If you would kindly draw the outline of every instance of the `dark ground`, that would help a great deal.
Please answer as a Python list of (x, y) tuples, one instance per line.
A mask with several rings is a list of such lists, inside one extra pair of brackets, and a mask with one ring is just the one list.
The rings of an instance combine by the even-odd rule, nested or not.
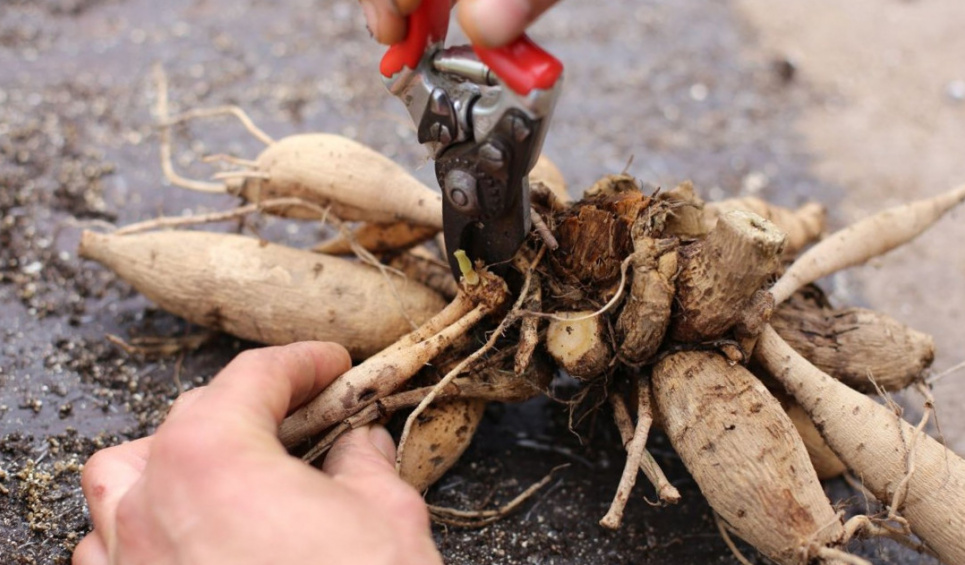
[[(198, 331), (159, 311), (96, 265), (77, 260), (75, 252), (80, 226), (106, 222), (121, 225), (158, 215), (224, 208), (231, 202), (167, 187), (161, 179), (151, 113), (154, 97), (150, 64), (160, 61), (171, 75), (173, 111), (227, 103), (240, 104), (275, 138), (301, 131), (331, 131), (357, 138), (414, 170), (425, 163), (398, 103), (383, 91), (375, 69), (382, 50), (368, 39), (353, 0), (168, 0), (4, 0), (0, 5), (0, 307), (3, 341), (0, 357), (0, 563), (62, 563), (89, 526), (78, 484), (81, 464), (95, 449), (152, 432), (177, 392), (175, 359), (148, 360), (125, 355), (103, 336), (176, 335)], [(567, 64), (567, 85), (546, 148), (574, 187), (588, 186), (598, 176), (625, 168), (654, 187), (690, 178), (709, 199), (755, 191), (778, 203), (796, 204), (808, 197), (834, 206), (837, 191), (810, 176), (808, 155), (790, 125), (802, 105), (821, 103), (821, 96), (791, 73), (775, 53), (755, 54), (754, 39), (726, 2), (620, 0), (605, 3), (567, 2), (537, 27), (534, 35)], [(566, 429), (564, 409), (545, 400), (519, 406), (491, 408), (476, 440), (461, 463), (428, 494), (430, 502), (469, 508), (481, 501), (504, 502), (561, 462), (572, 464), (516, 515), (479, 531), (436, 529), (438, 541), (449, 563), (736, 563), (718, 535), (705, 503), (663, 438), (655, 437), (651, 447), (686, 496), (679, 508), (652, 508), (639, 495), (631, 501), (623, 530), (613, 533), (598, 527), (619, 479), (624, 457), (606, 416), (588, 423), (583, 443)], [(195, 177), (211, 171), (190, 164), (206, 152), (256, 156), (259, 144), (231, 121), (212, 121), (180, 132), (178, 162)], [(185, 387), (203, 384), (245, 344), (222, 336), (184, 357), (180, 374)], [(877, 563), (923, 563), (881, 541), (860, 548)], [(265, 229), (299, 246), (317, 239), (314, 227), (268, 225)], [(855, 498), (844, 486), (833, 483), (834, 499)], [(416, 173), (429, 183), (431, 166)]]

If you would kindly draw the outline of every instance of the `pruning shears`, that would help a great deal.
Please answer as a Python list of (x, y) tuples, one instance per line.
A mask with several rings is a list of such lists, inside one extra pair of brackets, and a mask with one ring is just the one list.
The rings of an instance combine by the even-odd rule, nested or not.
[(512, 258), (531, 229), (528, 174), (537, 161), (562, 82), (563, 64), (524, 35), (506, 47), (491, 49), (476, 45), (444, 47), (449, 24), (450, 0), (423, 0), (415, 12), (408, 17), (408, 37), (388, 49), (379, 68), (389, 91), (403, 101), (417, 129), (418, 139), (430, 152), (443, 196), (443, 229), (449, 264), (457, 281), (461, 274), (454, 252), (463, 249), (471, 260), (497, 267)]

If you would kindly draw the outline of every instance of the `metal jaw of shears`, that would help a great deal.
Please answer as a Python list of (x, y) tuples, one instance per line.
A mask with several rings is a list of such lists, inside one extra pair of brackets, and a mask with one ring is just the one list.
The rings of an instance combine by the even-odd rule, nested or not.
[(458, 281), (460, 272), (454, 253), (461, 249), (473, 260), (498, 268), (513, 257), (531, 228), (528, 174), (537, 161), (562, 82), (562, 64), (524, 36), (505, 48), (489, 49), (476, 46), (444, 47), (449, 21), (450, 0), (423, 0), (416, 12), (409, 16), (409, 34), (403, 42), (392, 46), (383, 58), (380, 69), (387, 88), (404, 102), (417, 128), (419, 142), (426, 146), (435, 160), (436, 175), (443, 194), (444, 235), (450, 266)]

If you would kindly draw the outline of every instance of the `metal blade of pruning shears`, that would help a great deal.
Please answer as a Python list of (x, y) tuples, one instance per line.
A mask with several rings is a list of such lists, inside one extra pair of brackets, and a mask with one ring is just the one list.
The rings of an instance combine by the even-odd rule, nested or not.
[(562, 64), (524, 35), (504, 48), (490, 49), (477, 46), (443, 47), (449, 23), (450, 0), (424, 0), (410, 18), (407, 39), (390, 47), (382, 60), (380, 69), (388, 89), (404, 102), (417, 128), (419, 142), (428, 148), (435, 161), (436, 176), (443, 194), (443, 229), (449, 264), (457, 280), (461, 274), (454, 253), (461, 249), (473, 260), (496, 268), (512, 259), (531, 229), (528, 174), (538, 158), (562, 82)]

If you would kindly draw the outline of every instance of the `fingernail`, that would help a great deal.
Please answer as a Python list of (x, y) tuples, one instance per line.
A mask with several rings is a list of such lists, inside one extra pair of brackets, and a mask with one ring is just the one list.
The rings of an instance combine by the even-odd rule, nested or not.
[(369, 441), (385, 458), (389, 462), (394, 464), (396, 456), (396, 449), (394, 441), (389, 432), (381, 425), (375, 424), (370, 426), (369, 433)]
[(371, 36), (375, 36), (378, 31), (379, 12), (373, 2), (362, 0), (361, 4), (366, 22), (366, 26)]

